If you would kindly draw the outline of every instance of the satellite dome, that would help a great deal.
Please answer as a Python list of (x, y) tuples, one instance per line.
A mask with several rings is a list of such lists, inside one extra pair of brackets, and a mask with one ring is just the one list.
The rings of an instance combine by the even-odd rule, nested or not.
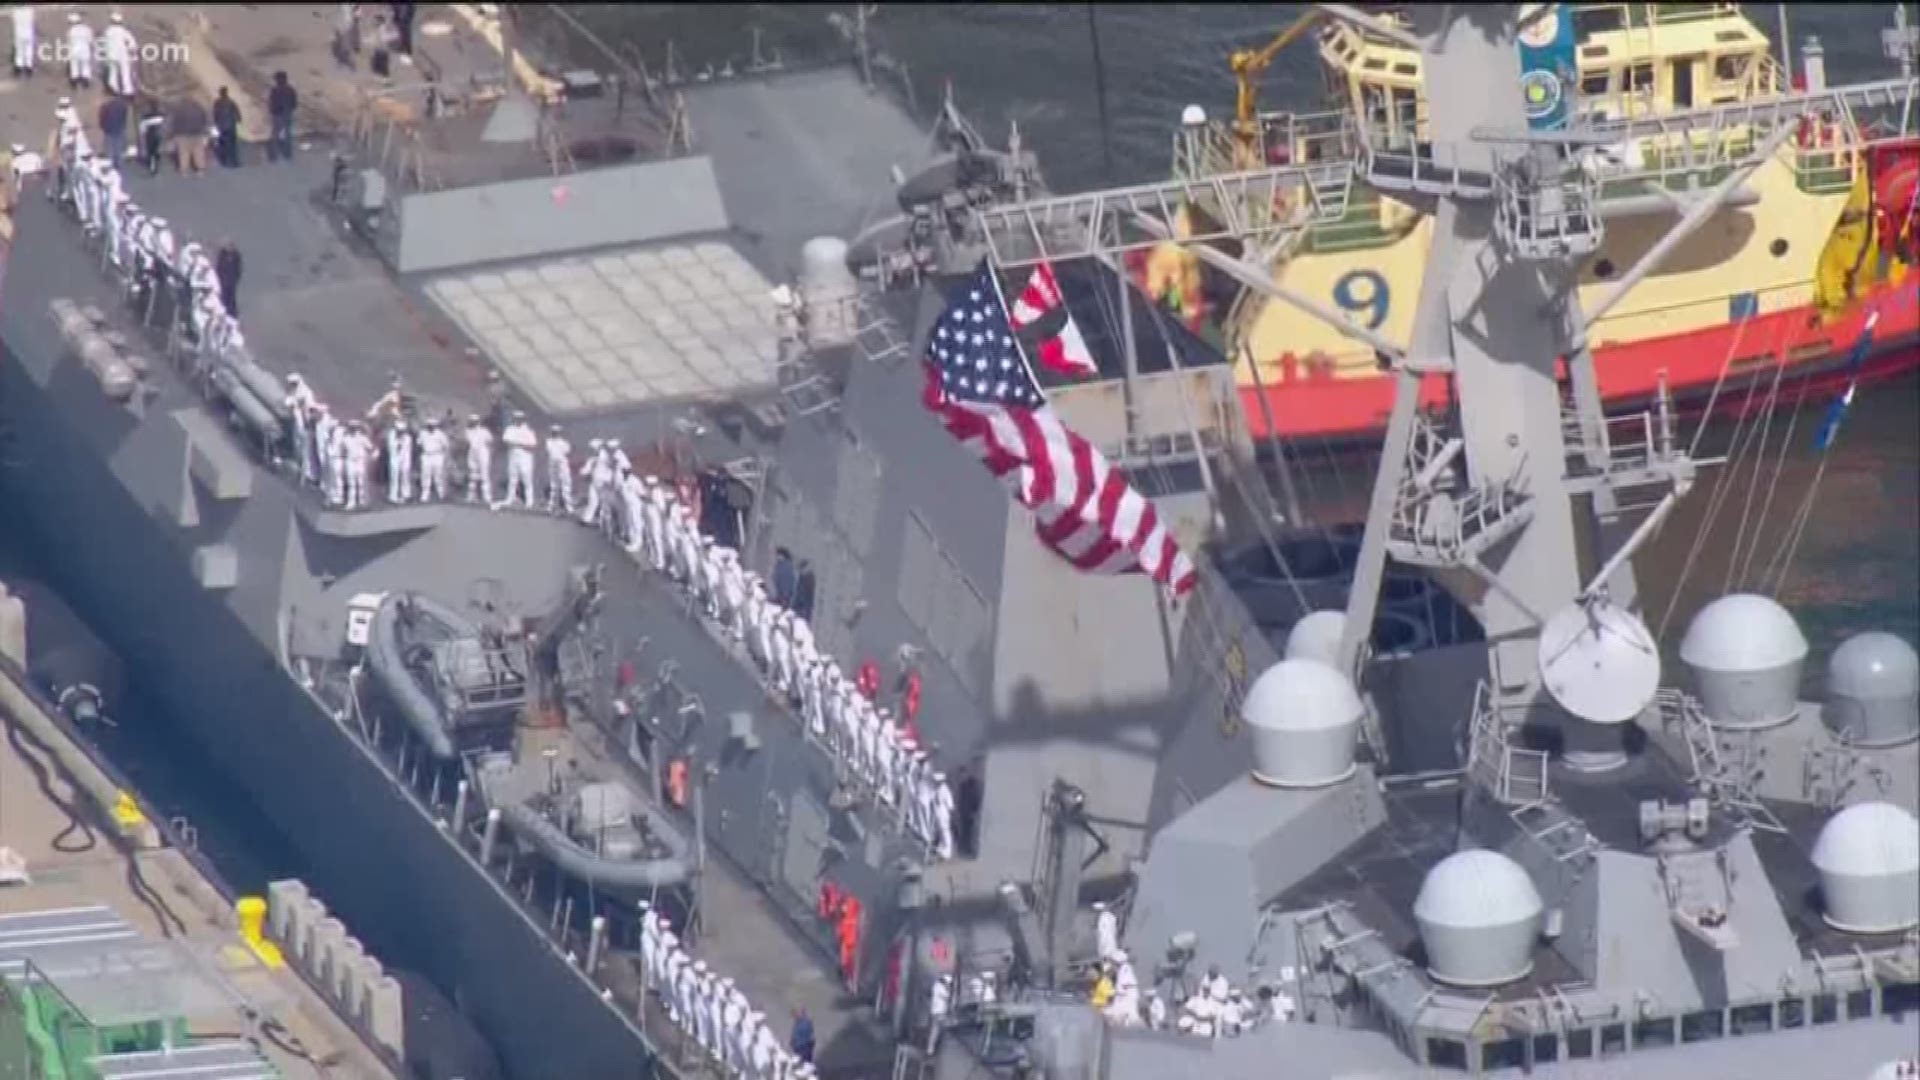
[(1288, 659), (1316, 660), (1331, 667), (1335, 664), (1346, 621), (1345, 613), (1337, 610), (1320, 610), (1309, 613), (1292, 627), (1286, 638), (1284, 655)]
[(1533, 947), (1541, 925), (1544, 905), (1526, 870), (1507, 856), (1491, 850), (1471, 849), (1454, 853), (1429, 870), (1414, 904), (1414, 914), (1427, 955), (1430, 972), (1436, 980), (1458, 986), (1479, 987), (1499, 985), (1522, 978), (1531, 972)]
[(1278, 787), (1317, 787), (1342, 781), (1354, 771), (1354, 751), (1365, 707), (1349, 679), (1328, 664), (1313, 659), (1291, 658), (1279, 661), (1258, 677), (1242, 701), (1241, 712), (1253, 739), (1254, 779)]
[(803, 244), (801, 254), (800, 291), (808, 309), (806, 326), (809, 342), (817, 347), (829, 347), (851, 344), (857, 328), (852, 313), (852, 302), (858, 295), (858, 284), (847, 264), (849, 247), (845, 240), (830, 236), (811, 238)]
[(1853, 746), (1872, 748), (1898, 745), (1920, 736), (1920, 654), (1904, 640), (1887, 632), (1871, 631), (1850, 636), (1829, 658), (1827, 683), (1828, 699), (1822, 715), (1829, 726)]
[(1810, 858), (1820, 875), (1826, 921), (1837, 929), (1857, 933), (1899, 932), (1920, 924), (1920, 820), (1898, 806), (1882, 802), (1859, 803), (1838, 812), (1821, 829)]
[(1680, 656), (1692, 671), (1700, 700), (1709, 721), (1722, 728), (1763, 728), (1791, 721), (1797, 713), (1801, 669), (1808, 652), (1807, 641), (1790, 613), (1773, 599), (1753, 594), (1735, 594), (1719, 598), (1701, 609), (1691, 622), (1680, 646)]
[(1183, 108), (1181, 115), (1181, 123), (1186, 126), (1197, 127), (1207, 123), (1207, 115), (1205, 109), (1197, 104), (1189, 104)]

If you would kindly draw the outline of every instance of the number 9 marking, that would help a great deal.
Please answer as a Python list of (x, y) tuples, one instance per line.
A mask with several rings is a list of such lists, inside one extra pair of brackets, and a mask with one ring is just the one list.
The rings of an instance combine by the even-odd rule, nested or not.
[(1367, 330), (1377, 330), (1382, 326), (1389, 312), (1390, 294), (1388, 283), (1382, 274), (1370, 269), (1349, 271), (1335, 283), (1332, 294), (1333, 302), (1350, 316), (1359, 316), (1365, 313), (1363, 319), (1359, 319)]

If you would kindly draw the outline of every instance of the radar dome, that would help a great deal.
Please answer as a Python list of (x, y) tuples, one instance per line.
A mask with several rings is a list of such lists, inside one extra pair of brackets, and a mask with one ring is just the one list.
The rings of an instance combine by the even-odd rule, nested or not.
[(1292, 627), (1287, 636), (1285, 644), (1285, 658), (1290, 659), (1314, 660), (1332, 666), (1336, 663), (1341, 638), (1344, 632), (1346, 617), (1343, 611), (1321, 610), (1309, 613)]
[(1827, 682), (1828, 698), (1822, 714), (1829, 727), (1851, 745), (1869, 748), (1886, 747), (1908, 742), (1920, 735), (1920, 654), (1906, 641), (1888, 632), (1870, 631), (1850, 636), (1829, 658)]
[(1500, 985), (1523, 978), (1532, 971), (1534, 943), (1542, 924), (1543, 906), (1539, 893), (1525, 870), (1510, 858), (1493, 850), (1461, 850), (1438, 863), (1428, 872), (1413, 907), (1432, 977), (1441, 982), (1470, 988)]
[(1709, 722), (1724, 728), (1762, 728), (1788, 722), (1796, 715), (1802, 666), (1809, 650), (1807, 641), (1790, 613), (1773, 599), (1753, 594), (1735, 594), (1719, 598), (1701, 609), (1691, 622), (1680, 646), (1681, 659), (1691, 668), (1699, 699)]
[(1365, 707), (1350, 681), (1332, 666), (1312, 659), (1289, 658), (1279, 661), (1260, 675), (1245, 696), (1241, 709), (1253, 742), (1253, 778), (1269, 785), (1291, 788), (1324, 786), (1343, 780), (1354, 771), (1354, 752)]
[(1837, 929), (1857, 933), (1882, 933), (1903, 931), (1920, 923), (1920, 821), (1907, 811), (1887, 802), (1858, 803), (1835, 814), (1821, 830), (1810, 857), (1820, 876), (1826, 921)]
[(858, 284), (848, 266), (848, 243), (836, 237), (822, 236), (805, 241), (801, 253), (800, 291), (807, 306), (806, 328), (809, 342), (817, 348), (851, 344), (857, 328), (853, 309), (858, 293)]

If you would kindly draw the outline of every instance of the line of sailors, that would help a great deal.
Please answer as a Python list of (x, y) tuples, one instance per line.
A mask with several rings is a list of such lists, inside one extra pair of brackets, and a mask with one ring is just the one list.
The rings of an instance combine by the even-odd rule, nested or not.
[[(104, 66), (107, 88), (116, 94), (131, 95), (136, 84), (134, 64), (139, 51), (136, 40), (118, 11), (110, 15), (109, 26), (96, 37), (94, 30), (77, 11), (68, 15), (65, 39), (65, 57), (70, 85), (75, 89), (91, 87), (97, 57)], [(12, 45), (12, 68), (14, 76), (30, 76), (36, 66), (38, 42), (34, 5), (18, 4), (11, 11)]]
[(689, 590), (706, 614), (747, 651), (766, 678), (769, 688), (796, 712), (816, 740), (824, 743), (853, 779), (902, 820), (908, 831), (941, 862), (953, 858), (955, 798), (946, 774), (934, 767), (926, 750), (840, 668), (838, 662), (817, 648), (808, 620), (771, 599), (765, 579), (742, 564), (737, 551), (700, 532), (690, 508), (670, 488), (651, 476), (629, 485), (627, 469), (621, 467), (627, 549)]
[[(541, 445), (524, 413), (514, 412), (499, 436), (508, 457), (503, 499), (493, 500), (493, 432), (478, 415), (469, 416), (458, 437), (465, 448), (467, 501), (499, 508), (535, 509), (536, 445), (544, 449), (546, 486), (541, 506), (546, 512), (576, 514), (582, 523), (600, 528), (647, 565), (686, 587), (724, 632), (743, 645), (773, 688), (858, 781), (940, 860), (953, 858), (955, 798), (947, 777), (914, 738), (817, 647), (807, 620), (774, 600), (763, 577), (742, 565), (738, 552), (700, 532), (695, 511), (668, 483), (634, 473), (632, 462), (616, 440), (593, 439), (577, 474), (587, 485), (584, 506), (575, 506), (571, 445), (557, 424)], [(287, 408), (293, 419), (296, 457), (308, 482), (320, 485), (330, 506), (364, 509), (377, 445), (370, 420), (339, 423), (297, 373), (288, 376)], [(369, 415), (391, 414), (384, 431), (389, 503), (445, 500), (453, 441), (438, 421), (429, 419), (417, 436), (399, 412), (399, 384)]]
[(145, 214), (126, 192), (120, 171), (106, 156), (95, 152), (70, 98), (60, 98), (55, 109), (57, 161), (49, 197), (71, 208), (88, 237), (100, 240), (107, 261), (119, 272), (131, 297), (150, 312), (166, 296), (175, 320), (183, 310), (192, 332), (192, 345), (204, 355), (216, 355), (245, 347), (239, 324), (222, 302), (218, 277), (212, 260), (198, 242), (179, 244), (166, 219)]
[[(1171, 1029), (1181, 1033), (1204, 1037), (1235, 1037), (1270, 1019), (1284, 1022), (1293, 1018), (1296, 1005), (1290, 996), (1273, 988), (1263, 988), (1256, 999), (1233, 987), (1215, 964), (1195, 992), (1182, 999)], [(1137, 1026), (1143, 1023), (1157, 1031), (1169, 1028), (1167, 1003), (1157, 990), (1143, 994), (1129, 955), (1119, 945), (1119, 917), (1106, 903), (1094, 903), (1096, 952), (1100, 960), (1100, 972), (1091, 1001), (1109, 1022), (1119, 1026)]]
[(816, 1075), (813, 1066), (790, 1053), (736, 985), (684, 951), (666, 919), (643, 901), (639, 904), (641, 919), (641, 960), (646, 986), (665, 1005), (668, 1017), (718, 1065), (726, 1076), (752, 1080), (809, 1080)]

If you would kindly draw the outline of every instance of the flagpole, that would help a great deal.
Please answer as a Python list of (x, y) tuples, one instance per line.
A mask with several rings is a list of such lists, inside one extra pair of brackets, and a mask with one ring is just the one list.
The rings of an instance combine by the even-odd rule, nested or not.
[(1106, 182), (1114, 183), (1115, 170), (1104, 67), (1097, 20), (1097, 8), (1091, 1), (1087, 6), (1087, 19), (1094, 73), (1097, 113), (1100, 131)]

